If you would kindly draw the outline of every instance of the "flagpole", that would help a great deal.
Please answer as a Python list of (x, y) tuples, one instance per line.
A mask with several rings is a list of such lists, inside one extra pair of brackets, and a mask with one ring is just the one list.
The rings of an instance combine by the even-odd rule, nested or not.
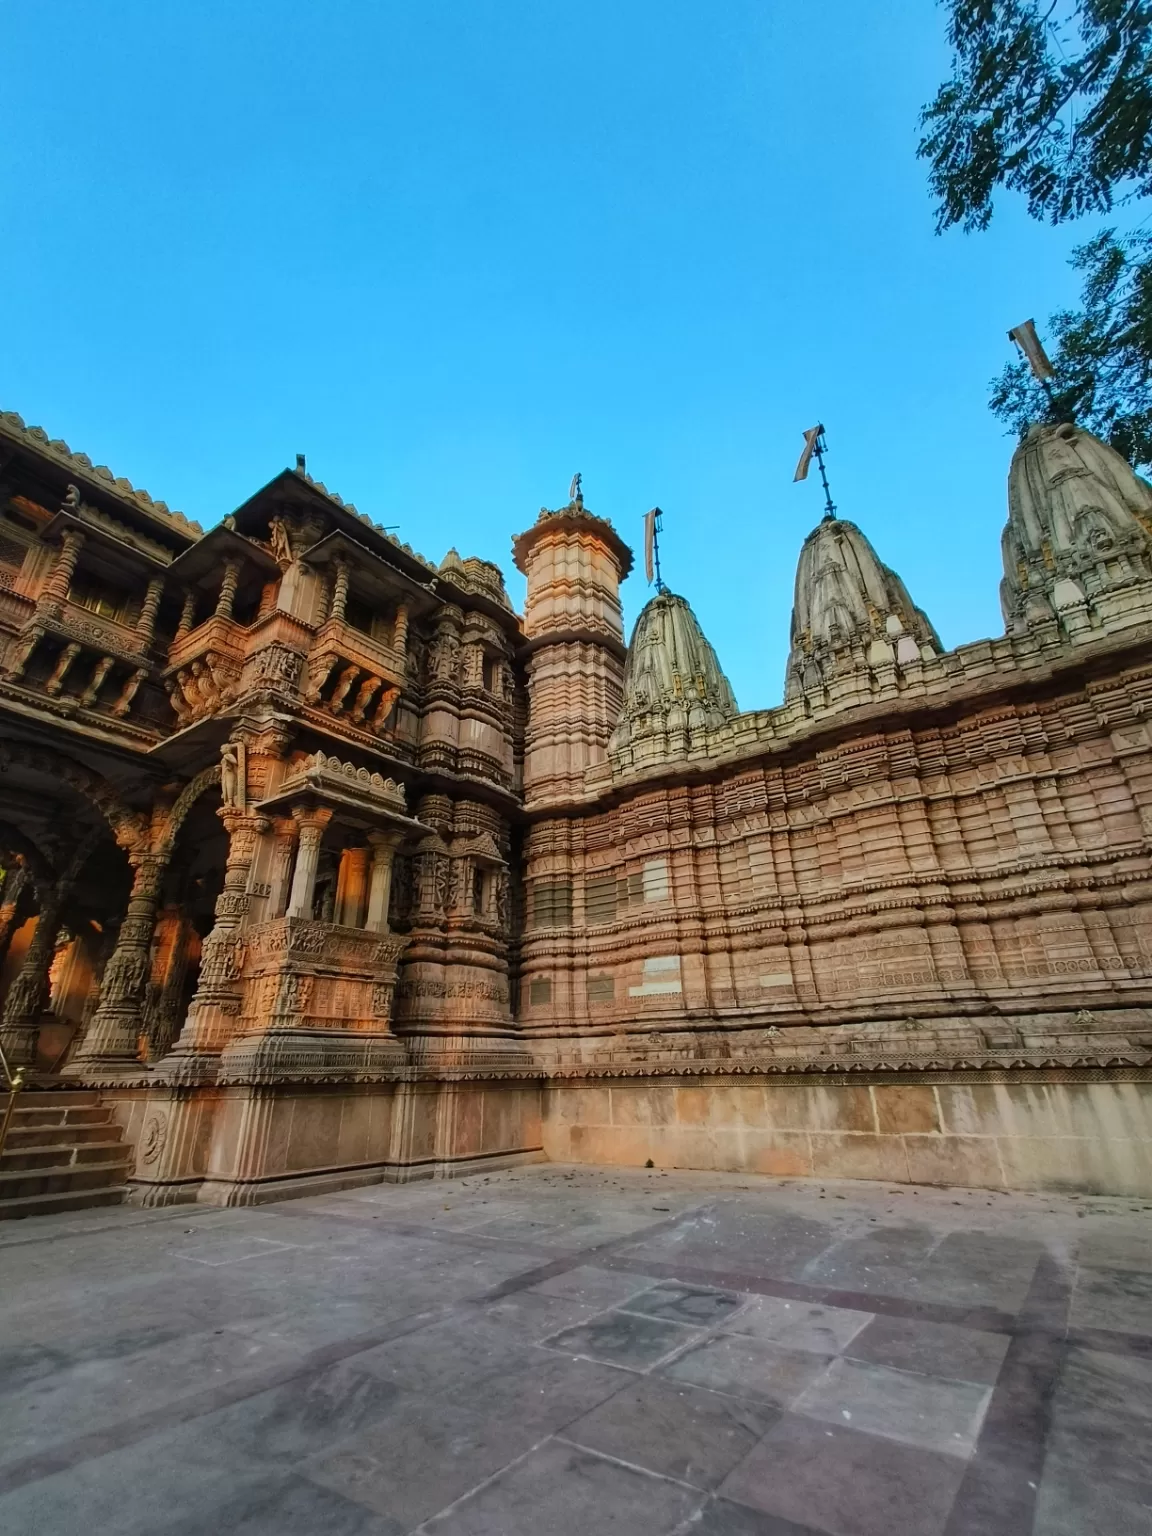
[(666, 589), (661, 576), (659, 545), (659, 533), (661, 529), (663, 512), (657, 508), (653, 526), (653, 558), (656, 590), (658, 594), (662, 594)]
[(658, 595), (667, 590), (661, 576), (658, 535), (662, 524), (663, 511), (658, 506), (650, 509), (644, 519), (645, 573), (650, 584), (655, 584)]
[(816, 440), (814, 452), (818, 464), (825, 496), (826, 511), (825, 518), (829, 520), (834, 520), (836, 516), (836, 508), (831, 498), (829, 482), (827, 477), (824, 460), (826, 444), (822, 429)]
[(805, 445), (799, 460), (793, 479), (794, 483), (807, 479), (811, 459), (814, 455), (818, 463), (825, 499), (825, 520), (835, 520), (837, 515), (836, 506), (832, 500), (824, 458), (827, 448), (824, 425), (820, 422), (812, 428), (805, 430), (803, 434)]

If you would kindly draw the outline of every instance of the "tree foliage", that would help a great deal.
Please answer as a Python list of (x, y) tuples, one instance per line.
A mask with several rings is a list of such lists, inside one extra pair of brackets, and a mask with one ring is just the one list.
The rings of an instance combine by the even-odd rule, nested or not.
[(948, 36), (953, 52), (951, 76), (923, 112), (919, 155), (930, 162), (930, 184), (937, 201), (937, 228), (941, 231), (959, 223), (967, 230), (986, 228), (992, 216), (994, 192), (1000, 187), (1025, 195), (1031, 215), (1056, 222), (1112, 207), (1115, 202), (1152, 194), (1152, 0), (943, 0), (949, 13)]
[(992, 411), (1022, 435), (1031, 422), (1047, 419), (1076, 420), (1108, 442), (1136, 466), (1152, 466), (1152, 234), (1118, 235), (1108, 228), (1074, 252), (1071, 265), (1084, 274), (1083, 309), (1060, 312), (1050, 317), (1047, 349), (1056, 371), (1049, 397), (1023, 360), (1009, 364), (994, 384), (990, 404)]
[[(929, 162), (939, 233), (959, 223), (967, 232), (987, 228), (997, 190), (1021, 193), (1032, 217), (1056, 223), (1152, 196), (1152, 0), (940, 0), (947, 10), (952, 72), (921, 116), (920, 156)], [(1135, 465), (1152, 466), (1152, 239), (1138, 230), (1124, 235), (1109, 227), (1074, 251), (1070, 264), (1083, 274), (1082, 308), (1051, 315), (1044, 339), (1057, 374), (1047, 394), (1022, 360), (1010, 363), (993, 386), (991, 410), (1020, 432), (1038, 418), (1075, 419), (1112, 444)]]

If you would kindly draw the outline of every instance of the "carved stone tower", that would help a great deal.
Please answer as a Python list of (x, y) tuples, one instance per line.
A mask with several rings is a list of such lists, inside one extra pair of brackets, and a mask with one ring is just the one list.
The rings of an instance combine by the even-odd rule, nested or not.
[(1002, 537), (1004, 569), (1000, 600), (1009, 634), (1041, 633), (1055, 622), (1069, 640), (1096, 638), (1100, 632), (1146, 623), (1152, 615), (1149, 584), (1152, 573), (1152, 490), (1114, 449), (1076, 425), (1035, 424), (1013, 456), (1008, 485), (1009, 516)]
[(579, 493), (569, 505), (556, 511), (542, 510), (535, 524), (513, 542), (515, 563), (528, 579), (523, 631), (528, 639), (528, 718), (525, 736), (523, 783), (526, 805), (533, 806), (584, 794), (584, 770), (606, 762), (608, 742), (621, 708), (625, 652), (619, 586), (632, 567), (632, 553), (608, 522), (587, 512)]

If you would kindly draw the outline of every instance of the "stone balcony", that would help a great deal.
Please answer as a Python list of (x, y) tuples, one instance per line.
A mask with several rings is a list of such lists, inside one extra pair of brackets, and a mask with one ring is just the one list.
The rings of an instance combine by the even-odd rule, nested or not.
[(304, 702), (340, 720), (377, 736), (384, 731), (408, 676), (405, 649), (368, 634), (339, 618), (330, 618), (321, 627), (313, 639), (304, 688)]
[(8, 590), (0, 592), (0, 642), (3, 680), (53, 701), (54, 713), (92, 710), (121, 719), (128, 716), (140, 686), (154, 669), (150, 656), (152, 632), (98, 615), (68, 598), (45, 602)]

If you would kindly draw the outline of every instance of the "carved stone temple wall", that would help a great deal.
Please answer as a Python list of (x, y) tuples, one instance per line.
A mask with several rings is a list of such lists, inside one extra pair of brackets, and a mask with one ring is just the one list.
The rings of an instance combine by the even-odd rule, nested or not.
[(513, 544), (528, 590), (523, 618), (513, 612), (497, 567), (453, 552), (434, 566), (297, 468), (284, 471), (207, 533), (14, 415), (0, 415), (0, 1042), (37, 1085), (97, 1088), (134, 1146), (133, 1199), (243, 1203), (385, 1179), (440, 1176), (532, 1157), (1020, 1188), (1152, 1193), (1152, 491), (1105, 445), (1071, 425), (1035, 427), (1012, 459), (1003, 545), (1005, 634), (950, 650), (856, 524), (826, 517), (800, 551), (782, 705), (743, 714), (686, 598), (658, 590), (625, 646), (619, 597), (632, 552), (581, 497), (538, 518)]

